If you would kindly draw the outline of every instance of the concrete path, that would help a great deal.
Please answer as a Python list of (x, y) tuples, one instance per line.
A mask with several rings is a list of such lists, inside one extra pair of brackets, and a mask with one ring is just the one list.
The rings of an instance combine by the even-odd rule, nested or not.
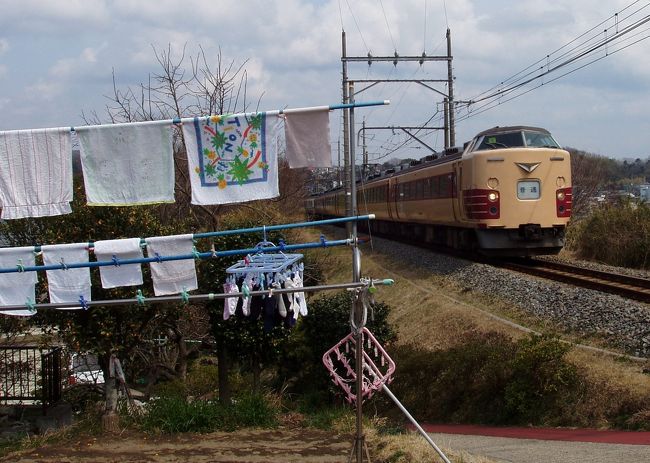
[(517, 463), (606, 463), (624, 462), (629, 463), (650, 463), (650, 432), (639, 432), (555, 429), (515, 428), (497, 428), (477, 426), (453, 425), (423, 425), (437, 445), (488, 457), (498, 462)]

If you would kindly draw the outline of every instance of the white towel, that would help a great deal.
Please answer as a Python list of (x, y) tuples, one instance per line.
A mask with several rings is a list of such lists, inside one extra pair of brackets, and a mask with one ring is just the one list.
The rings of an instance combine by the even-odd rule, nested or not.
[[(24, 272), (6, 273), (0, 274), (0, 305), (25, 305), (28, 301), (35, 302), (35, 285), (38, 279), (37, 272), (29, 271), (31, 272)], [(35, 265), (35, 258), (33, 245), (29, 247), (20, 247), (0, 248), (0, 268), (15, 268), (19, 265), (26, 267)], [(6, 312), (1, 312), (6, 315), (29, 316), (34, 314), (27, 309), (23, 310), (14, 310)]]
[(174, 171), (171, 129), (169, 125), (153, 124), (116, 124), (77, 128), (76, 132), (79, 139), (84, 182), (88, 205), (93, 206), (127, 205), (165, 203), (174, 202)]
[(277, 131), (279, 118), (275, 116), (267, 116), (264, 112), (251, 116), (212, 116), (208, 118), (195, 118), (193, 122), (182, 124), (192, 190), (192, 204), (204, 205), (234, 203), (271, 198), (279, 196), (277, 152)]
[(28, 217), (52, 216), (71, 213), (70, 203), (73, 197), (71, 134), (69, 128), (56, 128), (54, 129), (28, 130), (0, 132), (0, 203), (2, 207), (1, 219), (14, 219)]
[[(155, 296), (181, 293), (183, 290), (190, 291), (198, 288), (195, 264), (194, 259), (186, 259), (184, 260), (179, 260), (159, 262), (152, 262), (150, 265), (154, 291)], [(160, 237), (150, 237), (145, 239), (147, 246), (147, 254), (149, 258), (156, 257), (156, 253), (160, 256), (188, 255), (192, 253), (193, 247), (193, 234), (180, 235)]]
[[(78, 302), (81, 296), (87, 301), (91, 301), (91, 288), (90, 269), (87, 267), (70, 268), (46, 271), (48, 282), (49, 299), (51, 303)], [(66, 265), (76, 263), (85, 263), (89, 261), (88, 247), (88, 243), (75, 243), (71, 244), (45, 245), (41, 247), (44, 265), (57, 265), (62, 264)], [(76, 306), (69, 309), (77, 309), (80, 307)]]
[(139, 238), (128, 238), (124, 239), (97, 241), (94, 244), (94, 251), (97, 261), (111, 261), (116, 256), (119, 265), (100, 266), (100, 274), (102, 287), (106, 289), (124, 286), (134, 286), (143, 284), (142, 272), (140, 264), (119, 264), (119, 261), (129, 259), (143, 258), (143, 255)]
[(285, 113), (285, 125), (286, 157), (290, 168), (314, 167), (332, 167), (329, 119), (329, 108), (300, 112), (291, 112)]

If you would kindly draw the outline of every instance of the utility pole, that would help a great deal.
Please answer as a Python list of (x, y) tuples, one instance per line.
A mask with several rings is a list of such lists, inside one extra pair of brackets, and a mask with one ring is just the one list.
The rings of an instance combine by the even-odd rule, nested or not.
[(449, 27), (446, 34), (447, 44), (447, 53), (448, 61), (447, 59), (448, 71), (448, 94), (449, 116), (449, 141), (450, 145), (446, 147), (451, 147), (455, 146), (455, 116), (453, 88), (453, 72), (452, 65), (451, 42), (451, 35)]
[(363, 135), (362, 136), (363, 141), (362, 148), (363, 157), (362, 172), (361, 176), (362, 180), (365, 180), (368, 167), (368, 155), (366, 143), (366, 135), (365, 130), (366, 128), (365, 119), (364, 117), (362, 124)]
[[(343, 109), (343, 116), (344, 148), (344, 181), (345, 203), (346, 216), (352, 215), (350, 172), (351, 159), (350, 158), (350, 134), (349, 119), (350, 109)], [(342, 88), (343, 104), (349, 103), (347, 64), (346, 41), (345, 31), (342, 31)], [(348, 232), (352, 231), (348, 222), (347, 228)]]

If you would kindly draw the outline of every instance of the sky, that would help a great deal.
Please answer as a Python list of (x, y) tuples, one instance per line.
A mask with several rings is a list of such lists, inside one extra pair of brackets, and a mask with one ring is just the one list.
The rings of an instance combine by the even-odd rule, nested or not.
[[(558, 0), (543, 2), (536, 0), (259, 0), (217, 1), (177, 0), (0, 0), (0, 130), (81, 125), (91, 115), (108, 122), (106, 108), (113, 90), (113, 75), (118, 89), (136, 88), (162, 69), (154, 53), (169, 50), (176, 60), (185, 54), (185, 68), (201, 49), (212, 67), (220, 50), (223, 62), (246, 67), (246, 108), (264, 110), (334, 104), (341, 102), (341, 30), (345, 30), (348, 56), (422, 55), (446, 55), (445, 30), (451, 30), (455, 97), (457, 105), (456, 142), (461, 144), (480, 131), (498, 125), (532, 125), (549, 129), (561, 145), (616, 158), (647, 158), (650, 154), (646, 137), (650, 112), (650, 55), (650, 22), (641, 25), (615, 41), (615, 34), (650, 15), (650, 2), (641, 0)], [(363, 142), (359, 130), (363, 121), (369, 127), (442, 125), (442, 95), (415, 83), (383, 83), (364, 90), (365, 84), (356, 83), (356, 101), (392, 100), (389, 106), (356, 109), (355, 118), (360, 154)], [(591, 34), (595, 40), (608, 38), (613, 41), (588, 56), (513, 92), (479, 102), (478, 98), (536, 62), (532, 70), (539, 73), (566, 59), (566, 53)], [(368, 64), (364, 62), (348, 64), (349, 79), (447, 79), (445, 62)], [(365, 139), (370, 161), (382, 162), (391, 158), (421, 158), (431, 151), (399, 130), (367, 129)], [(444, 148), (443, 132), (420, 130), (416, 136), (435, 151)], [(335, 161), (341, 133), (341, 111), (331, 112), (331, 141)], [(445, 84), (432, 84), (439, 92), (448, 93)]]

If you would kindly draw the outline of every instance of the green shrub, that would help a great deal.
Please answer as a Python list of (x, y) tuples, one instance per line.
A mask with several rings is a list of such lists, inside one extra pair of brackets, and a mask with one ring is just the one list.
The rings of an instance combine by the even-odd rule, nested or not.
[[(399, 346), (392, 351), (397, 367), (394, 381), (390, 387), (408, 409), (417, 410), (419, 419), (431, 421), (469, 422), (497, 424), (544, 424), (555, 423), (555, 417), (568, 415), (561, 412), (562, 407), (571, 406), (582, 385), (575, 368), (564, 358), (568, 348), (555, 338), (544, 336), (532, 336), (516, 342), (497, 332), (481, 333), (473, 332), (467, 334), (463, 343), (445, 350), (430, 351), (414, 346)], [(376, 396), (379, 407), (389, 407), (391, 416), (400, 413), (382, 396)]]
[(612, 265), (646, 269), (650, 268), (650, 205), (643, 203), (635, 203), (628, 201), (622, 201), (617, 203), (600, 207), (587, 217), (570, 225), (567, 237), (567, 248), (582, 258), (596, 260)]
[(145, 412), (138, 422), (143, 430), (151, 432), (176, 433), (181, 432), (193, 432), (204, 433), (218, 430), (227, 431), (233, 431), (242, 427), (274, 427), (277, 423), (278, 409), (268, 400), (264, 396), (256, 395), (245, 395), (234, 401), (232, 406), (226, 406), (214, 401), (204, 401), (198, 400), (192, 401), (176, 396), (163, 397), (153, 400), (147, 404)]

